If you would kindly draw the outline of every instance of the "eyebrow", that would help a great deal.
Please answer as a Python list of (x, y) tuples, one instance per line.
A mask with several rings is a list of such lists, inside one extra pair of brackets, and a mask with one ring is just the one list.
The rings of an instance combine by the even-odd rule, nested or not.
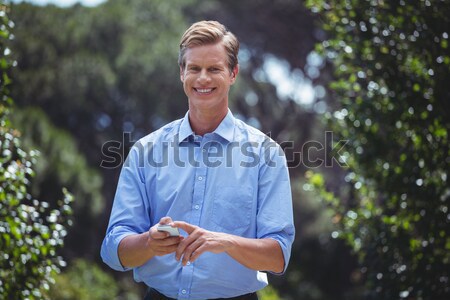
[[(214, 64), (208, 65), (207, 64), (206, 68), (224, 68), (228, 65), (225, 64), (215, 63)], [(194, 62), (186, 62), (186, 68), (187, 66), (192, 67), (200, 67), (200, 64), (198, 64)]]

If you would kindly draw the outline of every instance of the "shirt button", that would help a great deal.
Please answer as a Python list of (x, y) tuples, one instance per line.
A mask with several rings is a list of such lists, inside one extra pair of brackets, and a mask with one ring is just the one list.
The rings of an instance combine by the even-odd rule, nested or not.
[(203, 179), (202, 175), (201, 177), (200, 175), (198, 178), (199, 181), (202, 181)]
[(195, 205), (194, 209), (195, 208), (197, 210), (201, 207), (199, 205)]
[(192, 263), (189, 262), (187, 262), (187, 266), (188, 266)]
[(186, 294), (188, 292), (184, 289), (180, 292), (182, 292), (182, 294)]

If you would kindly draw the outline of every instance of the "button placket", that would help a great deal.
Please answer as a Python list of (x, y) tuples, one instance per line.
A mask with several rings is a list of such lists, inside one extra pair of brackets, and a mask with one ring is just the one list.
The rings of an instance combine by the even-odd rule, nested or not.
[[(202, 136), (195, 136), (194, 141), (196, 145), (194, 149), (195, 157), (194, 155), (195, 162), (199, 162), (195, 166), (191, 166), (194, 168), (194, 175), (193, 186), (192, 201), (191, 214), (190, 218), (188, 222), (193, 225), (199, 225), (201, 216), (201, 205), (203, 202), (205, 192), (206, 176), (206, 170), (204, 165), (202, 162), (202, 158), (203, 152), (201, 147), (202, 141)], [(182, 267), (182, 270), (180, 283), (180, 287), (178, 291), (178, 299), (188, 299), (190, 292), (190, 287), (192, 283), (194, 268), (194, 264), (189, 262), (186, 266)]]
[[(195, 168), (192, 199), (191, 216), (189, 222), (193, 225), (199, 226), (200, 224), (203, 204), (205, 195), (207, 179), (207, 166), (204, 162), (204, 155), (208, 156), (209, 151), (207, 147), (204, 147), (206, 139), (200, 137), (196, 139), (196, 142), (200, 142), (200, 147), (196, 147), (196, 161), (200, 163)], [(187, 299), (190, 293), (189, 288), (192, 283), (192, 277), (194, 270), (194, 263), (187, 263), (187, 265), (182, 268), (181, 283), (179, 291), (179, 297), (182, 299)]]

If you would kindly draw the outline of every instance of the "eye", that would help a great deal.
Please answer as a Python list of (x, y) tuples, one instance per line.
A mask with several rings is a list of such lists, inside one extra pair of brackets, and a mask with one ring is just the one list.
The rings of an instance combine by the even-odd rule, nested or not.
[(200, 70), (201, 69), (197, 66), (191, 66), (187, 68), (189, 69), (188, 70), (192, 72), (199, 72)]
[(209, 71), (213, 73), (217, 73), (220, 72), (220, 69), (216, 67), (213, 67), (209, 68)]

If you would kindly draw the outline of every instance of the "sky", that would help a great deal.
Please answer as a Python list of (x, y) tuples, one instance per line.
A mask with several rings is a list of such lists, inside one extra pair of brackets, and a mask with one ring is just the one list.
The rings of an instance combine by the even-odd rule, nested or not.
[(95, 6), (101, 3), (107, 1), (105, 0), (12, 0), (10, 1), (16, 3), (23, 2), (27, 2), (32, 3), (38, 5), (54, 4), (59, 6), (64, 7), (70, 6), (76, 3), (80, 3), (85, 6)]

